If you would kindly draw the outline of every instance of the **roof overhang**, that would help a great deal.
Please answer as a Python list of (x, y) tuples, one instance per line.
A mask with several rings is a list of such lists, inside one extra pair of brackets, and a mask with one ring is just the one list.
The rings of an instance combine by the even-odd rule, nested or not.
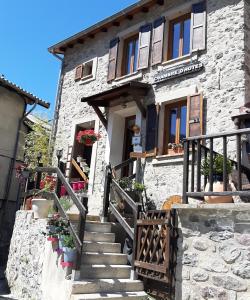
[(120, 22), (124, 20), (132, 20), (134, 15), (140, 12), (147, 13), (149, 12), (151, 7), (156, 4), (160, 5), (164, 5), (164, 0), (142, 0), (130, 6), (94, 25), (66, 39), (48, 48), (48, 52), (55, 54), (64, 54), (67, 48), (73, 48), (75, 44), (83, 44), (85, 40), (89, 38), (93, 39), (97, 33), (102, 32), (107, 32), (110, 28), (114, 26), (116, 27), (120, 26)]
[(107, 129), (108, 120), (107, 120), (105, 115), (102, 112), (99, 107), (111, 107), (124, 104), (124, 102), (130, 102), (134, 101), (141, 112), (142, 115), (145, 119), (146, 115), (146, 109), (141, 101), (142, 97), (146, 96), (151, 88), (150, 84), (133, 81), (129, 82), (129, 83), (111, 88), (110, 90), (106, 91), (87, 97), (83, 97), (80, 102), (87, 102), (94, 110), (103, 124), (106, 129)]
[(133, 81), (130, 82), (123, 85), (117, 86), (116, 86), (112, 88), (107, 91), (103, 92), (87, 97), (83, 97), (80, 102), (86, 102), (90, 105), (92, 106), (105, 107), (110, 107), (122, 104), (124, 103), (124, 97), (126, 97), (130, 96), (126, 102), (133, 101), (141, 97), (146, 96), (151, 87), (151, 85), (150, 84)]
[(2, 86), (18, 94), (24, 98), (27, 104), (32, 104), (36, 103), (41, 106), (48, 109), (50, 107), (50, 103), (46, 102), (29, 92), (23, 89), (12, 82), (8, 80), (3, 77), (0, 77), (0, 86)]

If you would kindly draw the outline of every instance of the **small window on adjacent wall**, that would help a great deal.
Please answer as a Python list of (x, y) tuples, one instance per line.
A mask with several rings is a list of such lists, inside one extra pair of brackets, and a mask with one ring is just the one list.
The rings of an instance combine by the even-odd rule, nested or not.
[(91, 80), (95, 79), (96, 73), (97, 62), (97, 58), (96, 58), (82, 64), (82, 65), (77, 66), (75, 70), (75, 81), (80, 80), (80, 79), (84, 81), (85, 80), (89, 79)]
[(184, 101), (179, 101), (169, 105), (165, 105), (165, 125), (164, 148), (164, 154), (179, 154), (183, 153), (182, 141), (186, 138), (187, 132), (187, 100), (182, 100)]
[(138, 48), (139, 40), (139, 34), (137, 34), (124, 40), (123, 56), (122, 69), (122, 75), (127, 75), (133, 73), (137, 71), (138, 59), (138, 52), (139, 46)]
[(169, 27), (169, 38), (168, 45), (169, 43), (168, 52), (168, 60), (175, 59), (189, 54), (190, 52), (190, 47), (191, 25), (191, 14), (189, 13), (187, 14), (182, 16), (178, 18), (171, 21), (170, 20)]

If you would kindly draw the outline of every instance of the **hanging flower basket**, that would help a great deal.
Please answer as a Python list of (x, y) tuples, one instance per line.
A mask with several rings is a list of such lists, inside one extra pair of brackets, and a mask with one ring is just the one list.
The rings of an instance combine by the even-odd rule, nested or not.
[(86, 146), (92, 146), (95, 142), (99, 140), (100, 138), (101, 137), (99, 133), (95, 133), (94, 130), (90, 129), (91, 130), (85, 130), (79, 131), (76, 138), (78, 142), (84, 144)]

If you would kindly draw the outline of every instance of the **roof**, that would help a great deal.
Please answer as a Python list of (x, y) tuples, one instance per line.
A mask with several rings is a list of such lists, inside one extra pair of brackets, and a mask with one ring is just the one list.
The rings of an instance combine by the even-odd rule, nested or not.
[(147, 83), (144, 83), (135, 81), (131, 81), (131, 82), (124, 84), (125, 85), (116, 86), (106, 91), (87, 97), (83, 97), (80, 102), (86, 102), (90, 105), (95, 106), (105, 107), (109, 107), (121, 104), (124, 102), (124, 98), (123, 100), (122, 97), (133, 96), (131, 100), (131, 101), (136, 98), (138, 98), (135, 96), (145, 96), (148, 92), (151, 87), (151, 85)]
[(50, 103), (44, 101), (33, 94), (25, 90), (19, 86), (10, 81), (6, 79), (2, 76), (0, 76), (0, 86), (2, 86), (15, 92), (20, 95), (24, 97), (28, 103), (28, 104), (32, 104), (37, 102), (37, 104), (43, 107), (48, 109), (50, 107)]
[(26, 122), (25, 123), (29, 126), (30, 122), (32, 124), (41, 124), (41, 126), (45, 129), (49, 131), (51, 131), (51, 127), (52, 127), (50, 123), (46, 122), (43, 120), (31, 114), (29, 114), (25, 119)]
[(107, 32), (110, 27), (115, 26), (120, 26), (120, 22), (124, 20), (132, 20), (134, 15), (139, 12), (149, 13), (149, 8), (155, 4), (162, 5), (164, 4), (164, 0), (141, 0), (136, 3), (107, 18), (84, 30), (60, 42), (50, 47), (48, 50), (50, 53), (63, 54), (67, 48), (73, 48), (74, 44), (77, 43), (83, 44), (86, 38), (94, 38), (95, 34), (99, 32)]

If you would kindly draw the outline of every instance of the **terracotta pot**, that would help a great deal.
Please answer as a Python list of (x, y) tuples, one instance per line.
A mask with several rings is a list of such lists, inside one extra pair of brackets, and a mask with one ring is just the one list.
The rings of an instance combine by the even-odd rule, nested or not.
[(49, 200), (41, 198), (39, 199), (32, 199), (32, 209), (34, 213), (34, 218), (40, 219), (44, 219), (48, 217), (49, 210), (52, 206), (53, 205), (53, 201), (51, 200)]
[[(206, 196), (204, 197), (206, 202), (211, 204), (216, 203), (232, 203), (232, 196)], [(215, 181), (213, 184), (213, 192), (222, 192), (224, 191), (223, 182), (219, 181)], [(205, 188), (205, 192), (208, 192), (209, 190), (209, 183), (207, 183)], [(228, 187), (228, 190), (230, 190), (230, 187)]]

